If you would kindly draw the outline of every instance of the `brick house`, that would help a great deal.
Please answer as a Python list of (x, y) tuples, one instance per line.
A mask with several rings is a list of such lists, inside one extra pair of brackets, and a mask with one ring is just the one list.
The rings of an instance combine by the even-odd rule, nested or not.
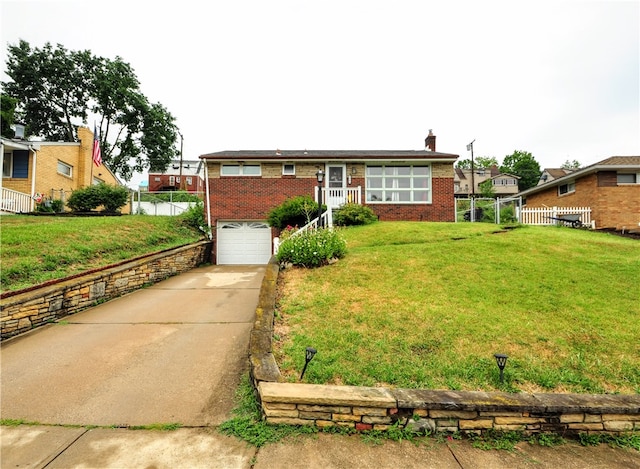
[(480, 195), (482, 192), (480, 185), (490, 179), (495, 196), (502, 197), (507, 197), (515, 195), (518, 191), (518, 183), (519, 177), (511, 174), (501, 173), (495, 165), (490, 168), (476, 168), (473, 172), (473, 177), (470, 169), (455, 168), (454, 175), (454, 186), (455, 196), (467, 198), (473, 195)]
[(179, 190), (191, 193), (204, 193), (203, 165), (201, 161), (181, 160), (172, 160), (166, 170), (162, 173), (149, 172), (148, 177), (148, 190), (152, 192), (161, 191), (174, 191)]
[(636, 228), (640, 225), (640, 156), (615, 156), (556, 178), (550, 181), (521, 192), (517, 195), (522, 196), (527, 208), (560, 207), (591, 207), (591, 220), (598, 229), (610, 228), (621, 229), (625, 226), (627, 229)]
[(206, 164), (205, 177), (208, 181), (208, 218), (215, 243), (214, 255), (218, 264), (265, 264), (271, 256), (273, 236), (279, 234), (268, 226), (266, 219), (269, 211), (289, 198), (307, 194), (317, 199), (317, 174), (321, 169), (326, 176), (322, 188), (322, 201), (334, 209), (347, 202), (367, 205), (377, 214), (380, 220), (402, 220), (450, 222), (455, 220), (453, 172), (453, 165), (459, 155), (436, 152), (435, 137), (431, 132), (425, 140), (425, 150), (394, 150), (388, 151), (342, 150), (338, 151), (322, 150), (283, 151), (279, 150), (245, 151), (224, 151), (200, 155)]
[(85, 127), (78, 127), (78, 142), (63, 142), (31, 141), (2, 138), (1, 142), (3, 158), (2, 163), (2, 194), (0, 210), (10, 212), (29, 212), (35, 209), (34, 195), (41, 194), (46, 198), (63, 200), (74, 190), (103, 182), (112, 185), (120, 185), (120, 180), (103, 164), (98, 167), (92, 162), (93, 132)]

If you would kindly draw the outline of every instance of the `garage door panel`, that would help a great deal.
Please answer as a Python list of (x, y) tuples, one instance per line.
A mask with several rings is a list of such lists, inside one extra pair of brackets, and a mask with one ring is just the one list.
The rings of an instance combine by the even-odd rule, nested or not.
[(233, 264), (237, 265), (248, 264), (267, 264), (271, 256), (271, 228), (265, 222), (254, 222), (228, 221), (218, 223), (217, 236), (217, 256), (218, 264)]

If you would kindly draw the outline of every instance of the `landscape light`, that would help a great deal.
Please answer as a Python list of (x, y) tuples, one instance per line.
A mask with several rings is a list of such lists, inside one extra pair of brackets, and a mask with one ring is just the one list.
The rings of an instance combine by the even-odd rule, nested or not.
[(317, 352), (317, 350), (311, 347), (307, 347), (305, 351), (305, 364), (302, 371), (300, 378), (300, 380), (302, 380), (306, 370), (309, 363), (313, 358)]
[(503, 374), (504, 368), (505, 368), (508, 356), (505, 354), (496, 353), (494, 356), (496, 360), (497, 366), (499, 367), (500, 373), (500, 382), (503, 383), (504, 379)]

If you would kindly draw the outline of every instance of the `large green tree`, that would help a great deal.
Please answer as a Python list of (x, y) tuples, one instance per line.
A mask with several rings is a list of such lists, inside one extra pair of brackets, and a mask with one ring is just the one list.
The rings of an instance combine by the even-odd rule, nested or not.
[(1, 132), (1, 136), (7, 138), (13, 138), (16, 132), (11, 128), (15, 121), (15, 109), (17, 100), (6, 95), (5, 93), (0, 96), (0, 114)]
[(179, 152), (176, 147), (178, 132), (174, 117), (159, 103), (152, 103), (142, 94), (138, 80), (131, 66), (118, 57), (113, 60), (95, 56), (89, 51), (69, 51), (59, 44), (55, 48), (48, 42), (43, 48), (31, 47), (28, 42), (21, 40), (18, 45), (8, 45), (7, 74), (13, 81), (2, 83), (6, 93), (17, 100), (16, 117), (26, 123), (26, 134), (52, 140), (76, 141), (78, 125), (88, 125), (89, 117), (95, 119), (98, 127), (103, 160), (108, 166), (125, 180), (130, 180), (133, 172), (148, 169), (162, 172)]
[(520, 191), (536, 186), (541, 174), (540, 166), (531, 153), (517, 150), (513, 154), (505, 156), (500, 171), (503, 173), (508, 173), (514, 175), (519, 176), (518, 187)]
[[(474, 158), (474, 169), (490, 169), (493, 165), (498, 166), (497, 158), (493, 157), (483, 157), (482, 156)], [(455, 167), (462, 169), (471, 169), (471, 159), (465, 159), (457, 162)]]

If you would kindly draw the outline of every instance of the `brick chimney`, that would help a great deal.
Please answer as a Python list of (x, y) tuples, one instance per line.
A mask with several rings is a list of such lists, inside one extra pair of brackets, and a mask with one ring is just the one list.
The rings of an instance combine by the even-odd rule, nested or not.
[(427, 137), (425, 140), (425, 149), (428, 149), (434, 152), (436, 151), (436, 137), (433, 133), (431, 128)]

